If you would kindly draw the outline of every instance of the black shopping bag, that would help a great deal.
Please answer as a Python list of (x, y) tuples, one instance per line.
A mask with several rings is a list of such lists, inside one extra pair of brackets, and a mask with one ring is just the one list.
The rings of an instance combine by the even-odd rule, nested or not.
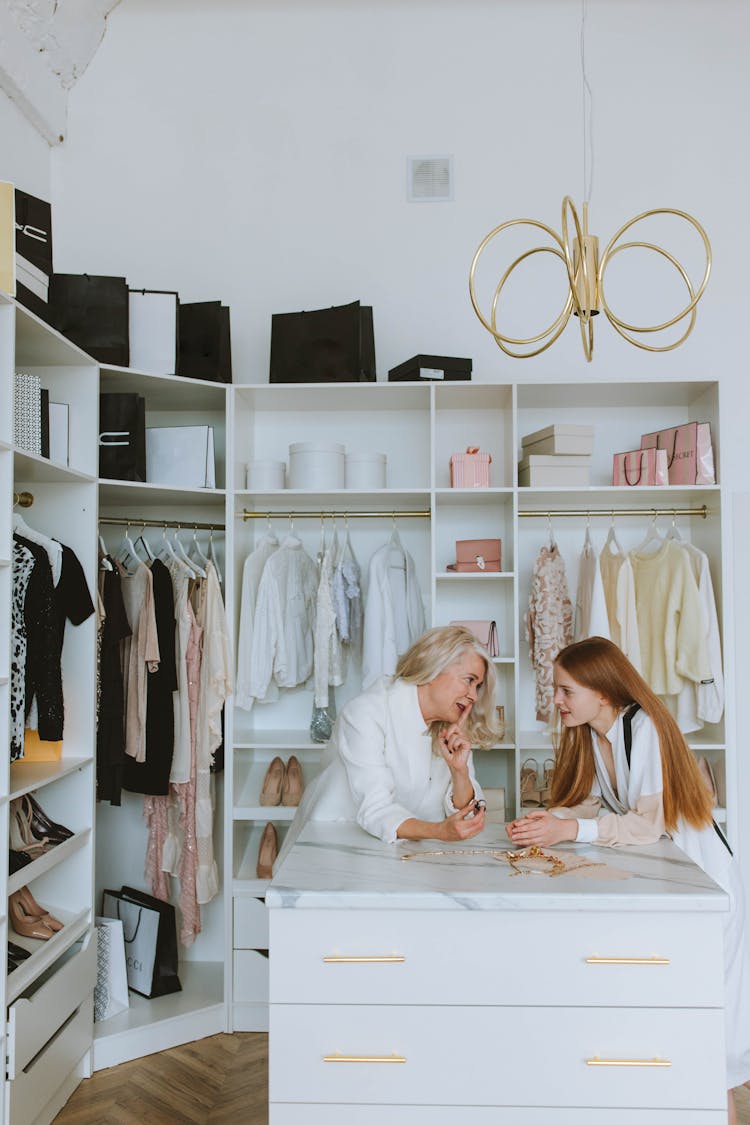
[(118, 918), (123, 922), (128, 987), (139, 994), (151, 998), (182, 991), (179, 979), (175, 910), (172, 905), (136, 889), (124, 886), (119, 891), (103, 890), (102, 913), (103, 917)]
[(179, 334), (177, 372), (180, 376), (222, 383), (232, 383), (230, 319), (230, 309), (218, 302), (179, 303)]
[(100, 393), (99, 450), (99, 476), (104, 478), (147, 482), (145, 424), (145, 397), (132, 393)]
[(126, 279), (118, 277), (53, 273), (50, 281), (49, 296), (53, 322), (58, 330), (90, 355), (105, 365), (129, 367), (129, 292)]
[(270, 383), (376, 381), (372, 307), (363, 306), (357, 301), (347, 305), (318, 310), (273, 315), (271, 331)]
[(16, 188), (15, 198), (16, 295), (19, 302), (47, 321), (51, 320), (51, 311), (49, 303), (49, 280), (53, 271), (52, 226), (51, 204)]

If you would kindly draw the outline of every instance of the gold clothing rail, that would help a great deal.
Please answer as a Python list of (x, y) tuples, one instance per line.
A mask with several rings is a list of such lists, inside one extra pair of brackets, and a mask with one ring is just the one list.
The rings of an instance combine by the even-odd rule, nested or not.
[(401, 510), (369, 511), (332, 510), (310, 512), (295, 509), (270, 511), (250, 511), (244, 508), (241, 515), (242, 520), (257, 519), (285, 518), (300, 519), (323, 519), (336, 517), (345, 519), (358, 518), (385, 518), (389, 519), (404, 518), (431, 518), (431, 510)]
[(553, 518), (568, 517), (584, 518), (595, 517), (604, 517), (608, 518), (650, 516), (654, 518), (658, 516), (669, 516), (673, 517), (695, 515), (706, 520), (711, 511), (704, 505), (699, 507), (671, 508), (651, 508), (647, 507), (622, 509), (549, 509), (545, 508), (536, 510), (525, 509), (517, 511), (519, 517)]
[(100, 516), (98, 522), (100, 524), (125, 527), (188, 530), (225, 531), (225, 523), (210, 523), (185, 520), (159, 520), (143, 519), (131, 516), (118, 517)]

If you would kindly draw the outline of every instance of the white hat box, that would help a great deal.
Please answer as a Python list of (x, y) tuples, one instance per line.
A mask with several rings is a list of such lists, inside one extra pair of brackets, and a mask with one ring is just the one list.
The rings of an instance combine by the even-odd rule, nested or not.
[(288, 487), (293, 490), (304, 490), (327, 491), (345, 488), (345, 446), (337, 443), (304, 442), (290, 444), (289, 449)]
[(267, 491), (285, 489), (285, 474), (286, 466), (284, 461), (266, 459), (251, 462), (246, 465), (246, 489), (254, 491)]
[(387, 459), (386, 454), (374, 452), (355, 452), (346, 454), (345, 461), (345, 485), (347, 489), (364, 490), (374, 490), (386, 488), (386, 471)]

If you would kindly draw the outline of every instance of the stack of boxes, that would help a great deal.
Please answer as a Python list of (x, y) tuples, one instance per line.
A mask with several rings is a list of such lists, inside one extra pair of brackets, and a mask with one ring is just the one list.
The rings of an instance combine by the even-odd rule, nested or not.
[(518, 486), (535, 487), (588, 487), (590, 483), (590, 465), (593, 446), (593, 425), (554, 424), (522, 437), (522, 459), (518, 465)]

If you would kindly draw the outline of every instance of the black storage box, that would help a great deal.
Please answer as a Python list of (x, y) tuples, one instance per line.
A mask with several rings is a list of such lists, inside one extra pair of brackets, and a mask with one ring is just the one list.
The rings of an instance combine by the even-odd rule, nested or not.
[(398, 382), (407, 381), (467, 381), (471, 379), (472, 363), (471, 358), (462, 358), (419, 354), (388, 371), (388, 381)]

